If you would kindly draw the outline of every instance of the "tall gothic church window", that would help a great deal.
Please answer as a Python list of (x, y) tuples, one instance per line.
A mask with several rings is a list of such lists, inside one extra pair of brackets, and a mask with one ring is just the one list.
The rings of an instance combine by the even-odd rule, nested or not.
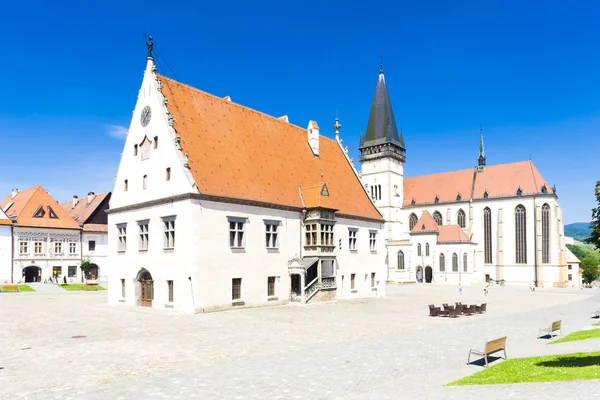
[(453, 253), (452, 258), (452, 271), (454, 272), (458, 272), (458, 255), (455, 253)]
[(461, 228), (465, 228), (466, 226), (466, 215), (465, 213), (461, 208), (458, 212), (457, 217), (457, 222), (458, 224)]
[(398, 269), (400, 270), (404, 270), (405, 268), (404, 254), (400, 249), (397, 254), (398, 256)]
[(441, 226), (443, 222), (442, 215), (437, 211), (436, 210), (433, 214), (433, 217), (437, 224)]
[(491, 210), (487, 206), (484, 210), (484, 252), (485, 264), (492, 264), (492, 231), (491, 214)]
[(420, 245), (420, 242), (417, 246), (417, 255), (420, 256), (422, 255), (421, 243)]
[(463, 255), (463, 272), (468, 272), (468, 265), (467, 263), (468, 259), (466, 251)]
[(526, 234), (526, 211), (524, 206), (518, 205), (515, 210), (515, 227), (516, 249), (516, 263), (521, 264), (527, 263), (527, 257)]
[(550, 207), (547, 203), (542, 206), (542, 263), (550, 263)]
[(413, 213), (411, 213), (409, 217), (409, 230), (412, 230), (416, 224), (418, 220), (417, 216)]
[(430, 250), (429, 245), (427, 242), (425, 245), (425, 255), (428, 256), (430, 255)]
[(439, 268), (440, 272), (444, 272), (445, 270), (445, 257), (443, 253), (441, 253), (439, 257), (439, 264), (440, 264)]

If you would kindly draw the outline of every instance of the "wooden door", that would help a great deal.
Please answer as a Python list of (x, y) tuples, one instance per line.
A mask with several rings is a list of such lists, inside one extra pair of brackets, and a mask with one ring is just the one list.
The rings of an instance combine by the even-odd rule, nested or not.
[(142, 280), (140, 281), (141, 289), (141, 306), (147, 307), (151, 307), (152, 306), (153, 294), (153, 281), (151, 280)]

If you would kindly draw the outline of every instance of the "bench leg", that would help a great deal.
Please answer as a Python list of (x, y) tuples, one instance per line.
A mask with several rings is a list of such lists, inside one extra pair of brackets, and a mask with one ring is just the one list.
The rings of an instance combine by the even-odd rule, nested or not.
[(488, 366), (488, 358), (487, 354), (484, 356), (485, 360), (485, 368), (489, 367)]
[(506, 350), (504, 348), (504, 358), (506, 361), (507, 357)]
[(467, 364), (468, 365), (470, 365), (470, 359), (471, 351), (469, 351), (468, 359)]

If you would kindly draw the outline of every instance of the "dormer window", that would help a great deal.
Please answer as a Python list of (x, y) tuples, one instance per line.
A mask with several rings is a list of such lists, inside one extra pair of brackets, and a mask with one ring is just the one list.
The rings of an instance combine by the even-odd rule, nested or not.
[(523, 191), (521, 187), (519, 185), (519, 187), (516, 193), (517, 196), (522, 196)]
[(547, 185), (543, 185), (541, 188), (541, 192), (545, 194), (546, 192), (547, 194), (548, 190), (546, 186)]
[(411, 201), (411, 205), (415, 205), (416, 203), (416, 199), (413, 197)]
[(134, 154), (132, 155), (137, 156), (138, 154), (138, 146), (136, 143), (134, 146)]
[(54, 212), (51, 207), (48, 206), (48, 210), (49, 218), (56, 219), (58, 219), (57, 215)]
[(436, 196), (434, 200), (435, 203), (439, 203), (439, 199), (440, 200), (438, 195), (436, 193)]
[(43, 206), (40, 206), (34, 214), (33, 218), (43, 218), (45, 214), (45, 211), (43, 210)]
[(487, 199), (489, 196), (489, 194), (487, 190), (486, 189), (483, 195), (483, 197)]
[(462, 194), (459, 192), (457, 195), (456, 200), (458, 201), (462, 200)]

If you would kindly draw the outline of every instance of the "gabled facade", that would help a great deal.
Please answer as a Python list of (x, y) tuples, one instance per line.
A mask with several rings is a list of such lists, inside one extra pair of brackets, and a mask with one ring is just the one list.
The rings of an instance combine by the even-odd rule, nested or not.
[(61, 203), (61, 207), (78, 223), (82, 225), (83, 234), (82, 237), (82, 260), (89, 260), (94, 265), (88, 270), (86, 278), (89, 282), (97, 280), (104, 281), (108, 280), (111, 266), (108, 262), (108, 217), (107, 212), (111, 195), (110, 192), (97, 194), (93, 192), (89, 192), (87, 196), (81, 199), (75, 194), (71, 202)]
[(310, 121), (306, 129), (289, 123), (286, 118), (275, 118), (232, 102), (230, 97), (219, 98), (156, 73), (152, 57), (149, 57), (122, 155), (108, 212), (109, 262), (114, 268), (109, 280), (109, 303), (197, 312), (256, 306), (346, 298), (381, 296), (385, 294), (385, 248), (380, 232), (384, 219), (368, 197), (339, 142), (320, 135), (318, 123)]
[(13, 282), (42, 282), (46, 280), (57, 280), (70, 283), (81, 282), (82, 278), (80, 269), (81, 255), (81, 226), (71, 218), (43, 187), (38, 186), (21, 192), (17, 188), (0, 203), (0, 207), (12, 223), (12, 261), (10, 267), (10, 272), (6, 271), (7, 277), (0, 277)]
[[(388, 280), (398, 282), (481, 282), (489, 280), (528, 285), (535, 281), (538, 286), (566, 286), (568, 282), (562, 213), (555, 190), (547, 183), (531, 161), (488, 166), (481, 132), (476, 168), (405, 178), (404, 171), (406, 148), (403, 135), (398, 132), (382, 69), (379, 75), (366, 133), (361, 139), (360, 149), (363, 182), (372, 199), (386, 220), (386, 240), (388, 255)], [(439, 226), (439, 232), (420, 232), (415, 228), (426, 214)], [(442, 231), (459, 237), (459, 229), (468, 241), (441, 241)], [(429, 256), (423, 256), (425, 244), (430, 247)], [(458, 262), (447, 268), (457, 255)]]

